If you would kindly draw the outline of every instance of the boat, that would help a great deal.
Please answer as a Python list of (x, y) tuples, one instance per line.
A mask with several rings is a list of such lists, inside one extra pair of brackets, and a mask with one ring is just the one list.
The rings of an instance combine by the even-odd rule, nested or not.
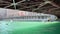
[(7, 20), (33, 20), (46, 21), (53, 21), (57, 20), (57, 16), (50, 14), (39, 13), (26, 11), (18, 10), (8, 9), (0, 8), (0, 19)]

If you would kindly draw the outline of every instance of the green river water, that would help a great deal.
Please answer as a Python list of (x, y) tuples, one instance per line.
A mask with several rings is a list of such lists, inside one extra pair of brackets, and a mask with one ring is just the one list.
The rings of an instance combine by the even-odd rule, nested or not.
[(7, 21), (0, 21), (0, 34), (60, 34), (60, 22), (56, 21), (52, 22), (46, 22), (34, 21), (11, 21), (13, 22)]

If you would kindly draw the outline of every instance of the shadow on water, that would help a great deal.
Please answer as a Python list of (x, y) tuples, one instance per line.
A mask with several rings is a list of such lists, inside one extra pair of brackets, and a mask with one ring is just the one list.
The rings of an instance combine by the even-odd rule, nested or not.
[(57, 20), (55, 21), (59, 21), (60, 23), (60, 19), (59, 19)]

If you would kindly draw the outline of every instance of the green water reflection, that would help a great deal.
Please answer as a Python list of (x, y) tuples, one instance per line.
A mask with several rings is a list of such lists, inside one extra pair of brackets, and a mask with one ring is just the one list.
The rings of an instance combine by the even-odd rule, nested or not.
[[(6, 31), (7, 32), (9, 33), (7, 34), (60, 34), (60, 22), (56, 21), (52, 22), (46, 22), (34, 21), (12, 21), (14, 22), (6, 21), (0, 21), (0, 22), (5, 23), (6, 23), (6, 24), (8, 27)], [(2, 33), (4, 33), (3, 31)]]

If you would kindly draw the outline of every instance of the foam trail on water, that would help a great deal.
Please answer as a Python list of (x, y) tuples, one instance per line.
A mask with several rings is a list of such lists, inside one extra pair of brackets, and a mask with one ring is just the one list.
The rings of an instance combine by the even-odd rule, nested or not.
[(9, 32), (11, 31), (11, 27), (9, 23), (4, 21), (0, 21), (0, 34), (11, 34)]

